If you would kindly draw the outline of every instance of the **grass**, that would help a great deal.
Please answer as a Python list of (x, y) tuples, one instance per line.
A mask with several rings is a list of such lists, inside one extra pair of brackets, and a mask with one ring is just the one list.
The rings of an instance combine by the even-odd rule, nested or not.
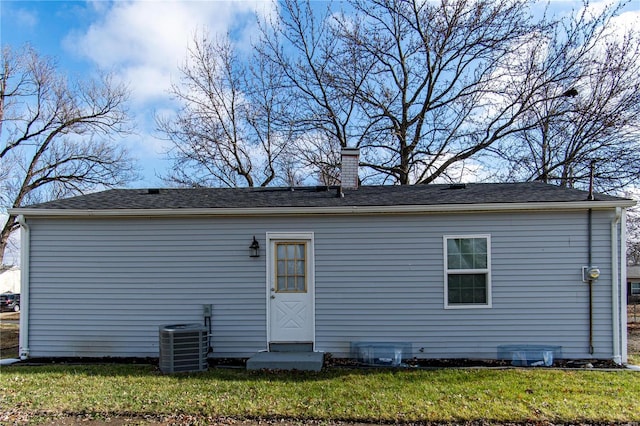
[(162, 375), (151, 365), (46, 365), (36, 367), (18, 366), (4, 367), (0, 379), (0, 406), (15, 407), (34, 416), (89, 415), (99, 418), (122, 415), (134, 416), (187, 414), (201, 418), (287, 418), (301, 420), (341, 420), (367, 422), (460, 422), (478, 420), (501, 422), (623, 422), (640, 421), (640, 376), (635, 372), (571, 371), (524, 369), (494, 370), (364, 370), (332, 369), (318, 373), (279, 373), (247, 372), (243, 370), (216, 369), (196, 374)]
[[(302, 423), (312, 419), (321, 423), (336, 420), (359, 422), (464, 422), (478, 420), (493, 422), (556, 422), (571, 423), (610, 422), (640, 422), (640, 375), (629, 371), (565, 371), (542, 369), (472, 370), (364, 370), (332, 369), (318, 373), (253, 373), (240, 370), (214, 369), (205, 373), (186, 375), (162, 375), (151, 365), (54, 365), (0, 367), (0, 424), (55, 422), (61, 417), (78, 416), (83, 420), (122, 417), (161, 419), (187, 419), (186, 424), (210, 424), (217, 418), (250, 419), (294, 419)], [(0, 358), (17, 357), (18, 325), (2, 323), (0, 327)], [(640, 366), (640, 353), (629, 353), (629, 363)]]

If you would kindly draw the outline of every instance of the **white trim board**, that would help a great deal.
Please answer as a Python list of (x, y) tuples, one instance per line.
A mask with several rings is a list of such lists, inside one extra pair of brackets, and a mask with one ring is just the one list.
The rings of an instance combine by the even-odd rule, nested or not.
[(503, 203), (467, 204), (415, 205), (369, 206), (317, 207), (273, 207), (251, 208), (203, 208), (157, 209), (106, 209), (102, 210), (82, 209), (52, 209), (26, 208), (10, 209), (8, 213), (28, 217), (164, 217), (169, 216), (178, 217), (201, 216), (269, 216), (292, 215), (347, 215), (370, 214), (453, 213), (482, 212), (526, 211), (566, 211), (592, 209), (597, 210), (629, 207), (636, 205), (634, 201), (602, 201)]

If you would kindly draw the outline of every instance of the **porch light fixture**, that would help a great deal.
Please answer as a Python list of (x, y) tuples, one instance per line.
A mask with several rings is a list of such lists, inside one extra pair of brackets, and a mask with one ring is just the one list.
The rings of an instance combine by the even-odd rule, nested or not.
[(249, 247), (250, 249), (250, 257), (259, 257), (260, 255), (260, 246), (258, 241), (257, 241), (255, 236), (253, 236), (253, 240)]

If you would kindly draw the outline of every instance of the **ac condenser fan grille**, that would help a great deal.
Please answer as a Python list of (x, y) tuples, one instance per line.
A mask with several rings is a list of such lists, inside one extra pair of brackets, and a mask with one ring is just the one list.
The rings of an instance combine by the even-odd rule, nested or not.
[(160, 370), (165, 373), (203, 371), (207, 369), (208, 336), (206, 327), (199, 324), (180, 324), (176, 325), (171, 325), (161, 326), (159, 332), (159, 362)]

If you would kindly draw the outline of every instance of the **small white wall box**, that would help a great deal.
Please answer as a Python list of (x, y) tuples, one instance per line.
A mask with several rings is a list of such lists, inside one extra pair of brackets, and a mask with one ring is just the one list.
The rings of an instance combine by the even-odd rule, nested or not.
[(596, 266), (583, 266), (582, 268), (583, 282), (595, 281), (599, 278), (600, 274), (600, 269)]
[(212, 316), (213, 306), (212, 304), (203, 304), (203, 316), (209, 318)]
[(385, 366), (400, 366), (403, 360), (412, 356), (412, 344), (405, 342), (351, 342), (351, 358), (355, 359), (359, 362), (366, 365)]

